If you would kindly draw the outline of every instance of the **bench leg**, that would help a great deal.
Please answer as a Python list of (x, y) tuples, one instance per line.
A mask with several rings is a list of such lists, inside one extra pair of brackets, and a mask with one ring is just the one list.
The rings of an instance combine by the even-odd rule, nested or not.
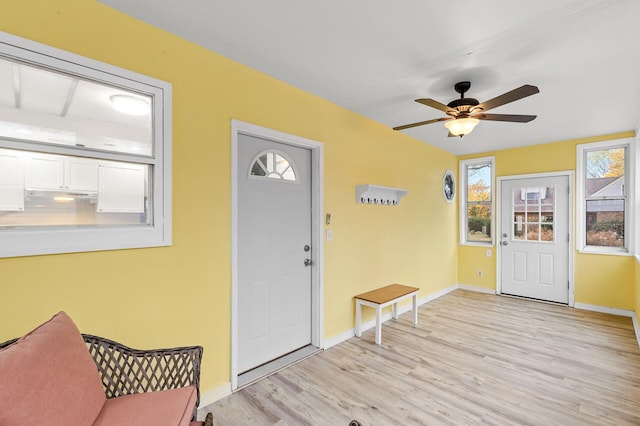
[(397, 303), (393, 303), (392, 308), (392, 318), (396, 320), (398, 319), (398, 312)]
[(213, 426), (213, 420), (212, 413), (208, 413), (204, 422), (204, 426)]
[(381, 305), (377, 305), (376, 308), (376, 330), (375, 343), (377, 344), (381, 344), (381, 330), (382, 309)]
[(417, 326), (418, 322), (418, 318), (417, 301), (417, 294), (416, 294), (412, 296), (412, 301), (413, 321), (413, 325), (416, 326)]
[(356, 298), (356, 319), (355, 336), (357, 337), (361, 337), (361, 305), (360, 301)]

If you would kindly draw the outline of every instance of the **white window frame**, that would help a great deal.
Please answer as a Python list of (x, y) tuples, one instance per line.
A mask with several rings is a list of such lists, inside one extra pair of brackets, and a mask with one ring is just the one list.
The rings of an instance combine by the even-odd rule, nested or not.
[[(460, 201), (460, 209), (459, 218), (460, 216), (459, 241), (459, 245), (476, 246), (480, 246), (485, 247), (494, 245), (495, 237), (495, 205), (496, 201), (495, 174), (495, 157), (493, 156), (464, 160), (459, 161)], [(491, 242), (467, 241), (467, 231), (468, 227), (467, 216), (467, 170), (468, 166), (480, 165), (478, 164), (490, 164), (491, 166), (491, 212), (491, 230), (490, 234)]]
[[(640, 173), (634, 173), (634, 178), (631, 184), (632, 185), (631, 192), (634, 198), (634, 207), (636, 200), (640, 201)], [(640, 150), (634, 148), (634, 155), (631, 161), (633, 162), (634, 170), (640, 165)], [(635, 254), (636, 261), (640, 263), (640, 248), (638, 244), (634, 244), (633, 250), (629, 252)], [(634, 208), (634, 215), (632, 222), (635, 224), (640, 222), (640, 208)], [(640, 226), (634, 226), (634, 234), (633, 232), (634, 242), (640, 241)], [(640, 127), (635, 129), (635, 138), (632, 147), (640, 143)]]
[[(634, 253), (635, 227), (634, 222), (635, 200), (633, 182), (635, 182), (635, 148), (634, 137), (621, 139), (577, 145), (576, 150), (576, 221), (577, 236), (576, 241), (576, 250), (581, 253), (630, 256)], [(586, 246), (586, 199), (585, 195), (586, 181), (585, 175), (586, 169), (586, 153), (591, 151), (612, 149), (615, 148), (626, 148), (625, 159), (625, 177), (624, 190), (626, 198), (625, 203), (625, 248), (596, 246)]]
[[(172, 245), (171, 179), (171, 91), (171, 84), (163, 81), (5, 33), (0, 32), (0, 55), (49, 69), (58, 70), (62, 72), (147, 94), (153, 99), (153, 156), (133, 156), (116, 152), (92, 152), (90, 157), (105, 160), (135, 162), (152, 166), (150, 197), (152, 201), (152, 225), (68, 228), (45, 227), (36, 229), (25, 228), (0, 230), (0, 258), (20, 256), (166, 246)], [(0, 138), (0, 148), (33, 151), (62, 155), (87, 157), (87, 152), (70, 146), (50, 145)]]

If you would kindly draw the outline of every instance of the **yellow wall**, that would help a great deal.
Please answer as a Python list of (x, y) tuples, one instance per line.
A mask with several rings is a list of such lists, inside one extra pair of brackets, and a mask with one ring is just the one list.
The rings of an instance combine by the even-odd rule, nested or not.
[[(634, 296), (635, 304), (635, 309), (636, 319), (640, 322), (640, 264), (636, 258), (635, 267), (635, 280), (634, 282), (635, 286), (634, 290), (635, 292)], [(636, 330), (637, 333), (640, 333), (640, 330)]]
[[(635, 262), (633, 256), (620, 256), (585, 254), (575, 253), (575, 302), (628, 310), (637, 309), (634, 286)], [(464, 159), (487, 156), (495, 156), (496, 177), (525, 174), (572, 170), (576, 170), (576, 145), (586, 143), (623, 138), (633, 137), (633, 131), (614, 134), (512, 149), (460, 157)], [(485, 253), (486, 249), (481, 247), (461, 246), (459, 250), (458, 269), (458, 278), (460, 283), (482, 286), (495, 289), (496, 283), (496, 268), (495, 257), (487, 258)], [(478, 269), (485, 270), (485, 279), (478, 278), (475, 274)]]
[[(0, 15), (0, 30), (167, 81), (173, 84), (173, 247), (0, 259), (0, 341), (20, 335), (60, 310), (67, 310), (82, 331), (111, 338), (139, 348), (193, 344), (204, 345), (203, 380), (204, 392), (229, 382), (230, 346), (230, 119), (238, 119), (325, 143), (325, 211), (332, 214), (333, 240), (325, 245), (325, 337), (329, 338), (354, 328), (354, 294), (394, 281), (421, 287), (424, 296), (457, 283), (456, 208), (442, 199), (441, 184), (445, 169), (457, 169), (457, 158), (355, 114), (120, 13), (92, 0), (5, 0)], [(410, 192), (397, 207), (360, 205), (355, 203), (355, 185), (368, 183), (405, 188)]]
[[(496, 286), (496, 247), (483, 247), (460, 245), (458, 248), (458, 282), (462, 284), (485, 288), (491, 290), (495, 290)], [(482, 270), (483, 276), (478, 278), (477, 272)], [(491, 256), (486, 255), (486, 250), (491, 250)]]

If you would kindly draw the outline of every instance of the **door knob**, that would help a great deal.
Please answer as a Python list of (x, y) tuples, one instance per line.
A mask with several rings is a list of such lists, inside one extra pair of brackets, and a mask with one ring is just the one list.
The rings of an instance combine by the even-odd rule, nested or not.
[(503, 246), (507, 246), (508, 245), (508, 241), (504, 240), (506, 241), (502, 241), (501, 243)]
[(304, 261), (304, 265), (306, 266), (310, 266), (312, 264), (312, 260), (310, 259), (305, 259)]

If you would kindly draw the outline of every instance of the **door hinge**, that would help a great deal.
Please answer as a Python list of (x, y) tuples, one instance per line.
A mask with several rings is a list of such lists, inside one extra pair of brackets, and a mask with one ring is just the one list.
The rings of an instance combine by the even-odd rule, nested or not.
[(570, 286), (570, 281), (568, 281), (567, 283), (567, 287), (569, 290)]

